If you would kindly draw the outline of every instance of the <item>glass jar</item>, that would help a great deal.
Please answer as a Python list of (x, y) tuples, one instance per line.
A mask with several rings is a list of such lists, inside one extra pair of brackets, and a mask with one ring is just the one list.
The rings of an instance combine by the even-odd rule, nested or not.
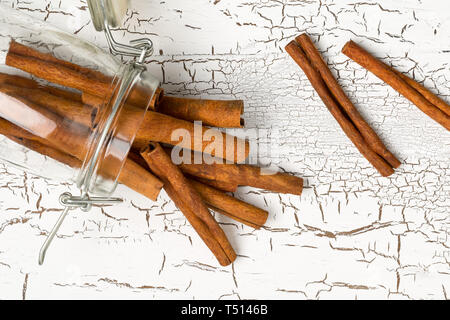
[[(159, 85), (158, 80), (148, 73), (142, 63), (136, 62), (124, 64), (109, 53), (89, 43), (11, 8), (0, 5), (0, 110), (0, 158), (9, 163), (41, 176), (66, 181), (74, 181), (85, 193), (108, 196), (114, 192), (128, 153), (148, 107)], [(140, 56), (141, 62), (151, 50), (142, 40), (128, 55)]]

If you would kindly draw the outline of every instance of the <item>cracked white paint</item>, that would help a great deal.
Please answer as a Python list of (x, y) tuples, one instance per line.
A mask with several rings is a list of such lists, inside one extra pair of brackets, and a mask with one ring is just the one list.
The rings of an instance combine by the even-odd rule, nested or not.
[[(161, 80), (167, 92), (180, 95), (242, 98), (247, 102), (245, 116), (247, 127), (279, 132), (279, 151), (269, 159), (283, 169), (306, 178), (306, 189), (301, 197), (268, 193), (242, 187), (236, 196), (270, 211), (266, 230), (255, 231), (218, 215), (239, 257), (232, 267), (220, 267), (164, 192), (155, 204), (122, 186), (117, 190), (128, 199), (123, 205), (93, 210), (88, 213), (72, 212), (50, 250), (44, 267), (37, 266), (37, 252), (60, 211), (56, 196), (65, 191), (77, 192), (74, 187), (44, 180), (6, 166), (0, 166), (0, 298), (170, 298), (243, 298), (308, 299), (345, 298), (402, 298), (437, 299), (448, 298), (450, 293), (450, 198), (449, 133), (379, 80), (339, 53), (343, 45), (349, 38), (361, 43), (373, 52), (421, 81), (448, 101), (450, 97), (450, 3), (446, 0), (319, 1), (167, 0), (163, 2), (135, 0), (123, 29), (113, 33), (120, 40), (146, 35), (156, 43), (156, 55), (148, 61), (150, 70)], [(305, 76), (282, 50), (289, 39), (305, 30), (310, 34), (360, 111), (404, 164), (391, 178), (381, 178), (348, 140), (312, 89)], [(104, 35), (93, 32), (85, 1), (24, 1), (0, 0), (105, 47)]]

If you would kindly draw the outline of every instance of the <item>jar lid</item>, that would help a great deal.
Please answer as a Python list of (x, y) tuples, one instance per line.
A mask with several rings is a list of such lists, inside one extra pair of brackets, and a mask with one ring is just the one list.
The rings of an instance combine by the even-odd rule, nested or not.
[(97, 31), (104, 31), (105, 27), (105, 23), (111, 27), (119, 27), (122, 23), (125, 16), (130, 3), (130, 0), (88, 0), (87, 2), (91, 16), (94, 26)]

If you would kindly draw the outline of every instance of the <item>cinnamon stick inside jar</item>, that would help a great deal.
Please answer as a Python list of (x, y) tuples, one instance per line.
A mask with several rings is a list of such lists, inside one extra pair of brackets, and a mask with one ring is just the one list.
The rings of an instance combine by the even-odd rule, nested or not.
[[(44, 80), (94, 95), (97, 95), (103, 98), (109, 95), (111, 88), (112, 77), (105, 76), (101, 73), (57, 58), (50, 54), (40, 52), (34, 49), (12, 41), (6, 59), (6, 65), (20, 69)], [(136, 88), (130, 92), (129, 102), (136, 105), (145, 106), (149, 103), (147, 95), (141, 88)]]
[(185, 216), (192, 226), (196, 231), (215, 256), (221, 265), (224, 266), (231, 264), (236, 258), (236, 254), (223, 231), (212, 216), (198, 193), (189, 183), (178, 168), (172, 162), (160, 145), (156, 143), (152, 143), (147, 147), (142, 149), (141, 154), (151, 169), (164, 183), (164, 188), (168, 194)]
[(333, 116), (337, 121), (344, 132), (358, 149), (363, 156), (379, 171), (382, 176), (389, 176), (394, 173), (393, 167), (389, 163), (373, 150), (347, 114), (339, 103), (322, 77), (321, 74), (313, 65), (300, 44), (295, 41), (291, 41), (286, 47), (285, 50), (302, 69), (308, 78), (317, 93)]
[(82, 98), (80, 93), (74, 91), (70, 91), (50, 86), (45, 86), (40, 84), (34, 80), (20, 76), (2, 73), (0, 73), (0, 84), (3, 85), (7, 84), (8, 85), (12, 85), (18, 87), (32, 89), (41, 89), (47, 91), (47, 92), (59, 97), (66, 98), (66, 99), (78, 102), (82, 102)]
[(98, 110), (94, 108), (88, 108), (83, 104), (77, 101), (70, 100), (64, 97), (55, 95), (48, 91), (47, 88), (40, 87), (34, 88), (28, 88), (25, 90), (16, 86), (8, 84), (2, 84), (0, 87), (0, 91), (8, 95), (20, 95), (24, 97), (29, 101), (36, 104), (42, 104), (47, 106), (51, 110), (63, 117), (65, 117), (75, 122), (80, 123), (90, 128), (95, 122), (95, 118)]
[(44, 156), (48, 157), (64, 164), (72, 168), (81, 168), (82, 162), (76, 158), (58, 150), (50, 146), (48, 146), (37, 141), (30, 140), (28, 139), (15, 136), (10, 136), (6, 135), (7, 138), (23, 146)]
[[(62, 117), (39, 105), (31, 102), (18, 94), (8, 94), (0, 93), (0, 128), (0, 134), (33, 141), (38, 143), (43, 146), (50, 147), (72, 156), (81, 162), (85, 160), (87, 142), (91, 134), (89, 128), (78, 123), (65, 121)], [(130, 160), (126, 160), (119, 176), (119, 182), (142, 194), (152, 200), (156, 199), (162, 187), (162, 182), (146, 170)], [(44, 149), (40, 148), (37, 152), (45, 154)], [(58, 158), (58, 161), (65, 163), (63, 160)], [(82, 167), (77, 165), (75, 168)], [(107, 166), (105, 169), (107, 175)]]
[(364, 49), (351, 40), (343, 47), (342, 52), (351, 59), (366, 69), (374, 74), (410, 101), (431, 118), (448, 130), (450, 130), (450, 119), (448, 106), (441, 100), (436, 97), (429, 91), (417, 84), (412, 84), (412, 80), (408, 80), (386, 64), (377, 59)]

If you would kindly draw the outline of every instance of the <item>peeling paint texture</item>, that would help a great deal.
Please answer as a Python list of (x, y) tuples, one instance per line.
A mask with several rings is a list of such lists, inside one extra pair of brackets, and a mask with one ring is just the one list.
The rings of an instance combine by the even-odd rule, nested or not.
[[(350, 39), (362, 44), (373, 53), (424, 84), (450, 102), (450, 4), (449, 0), (346, 1), (242, 0), (135, 1), (123, 27), (113, 32), (116, 38), (123, 42), (146, 35), (156, 43), (155, 56), (148, 60), (149, 68), (169, 94), (207, 98), (237, 98), (246, 100), (245, 120), (248, 128), (257, 128), (269, 135), (274, 132), (279, 136), (277, 153), (262, 160), (305, 179), (306, 187), (302, 197), (274, 194), (250, 188), (240, 188), (236, 196), (270, 211), (266, 229), (257, 231), (221, 216), (217, 216), (239, 256), (233, 266), (221, 268), (164, 191), (157, 202), (152, 202), (121, 185), (117, 191), (126, 198), (125, 203), (116, 207), (95, 208), (89, 213), (71, 212), (50, 249), (44, 267), (37, 266), (38, 250), (61, 211), (57, 197), (64, 191), (78, 192), (74, 185), (45, 180), (22, 172), (10, 166), (0, 164), (0, 299), (73, 298), (208, 299), (331, 299), (447, 299), (450, 295), (450, 134), (393, 90), (340, 53), (342, 46)], [(360, 111), (404, 165), (390, 178), (381, 178), (345, 136), (313, 90), (304, 74), (283, 51), (284, 44), (305, 30), (310, 34), (342, 85)], [(85, 1), (64, 1), (54, 0), (22, 1), (0, 0), (5, 3), (106, 48), (103, 34), (94, 32)], [(259, 138), (260, 147), (269, 142), (263, 137)]]

